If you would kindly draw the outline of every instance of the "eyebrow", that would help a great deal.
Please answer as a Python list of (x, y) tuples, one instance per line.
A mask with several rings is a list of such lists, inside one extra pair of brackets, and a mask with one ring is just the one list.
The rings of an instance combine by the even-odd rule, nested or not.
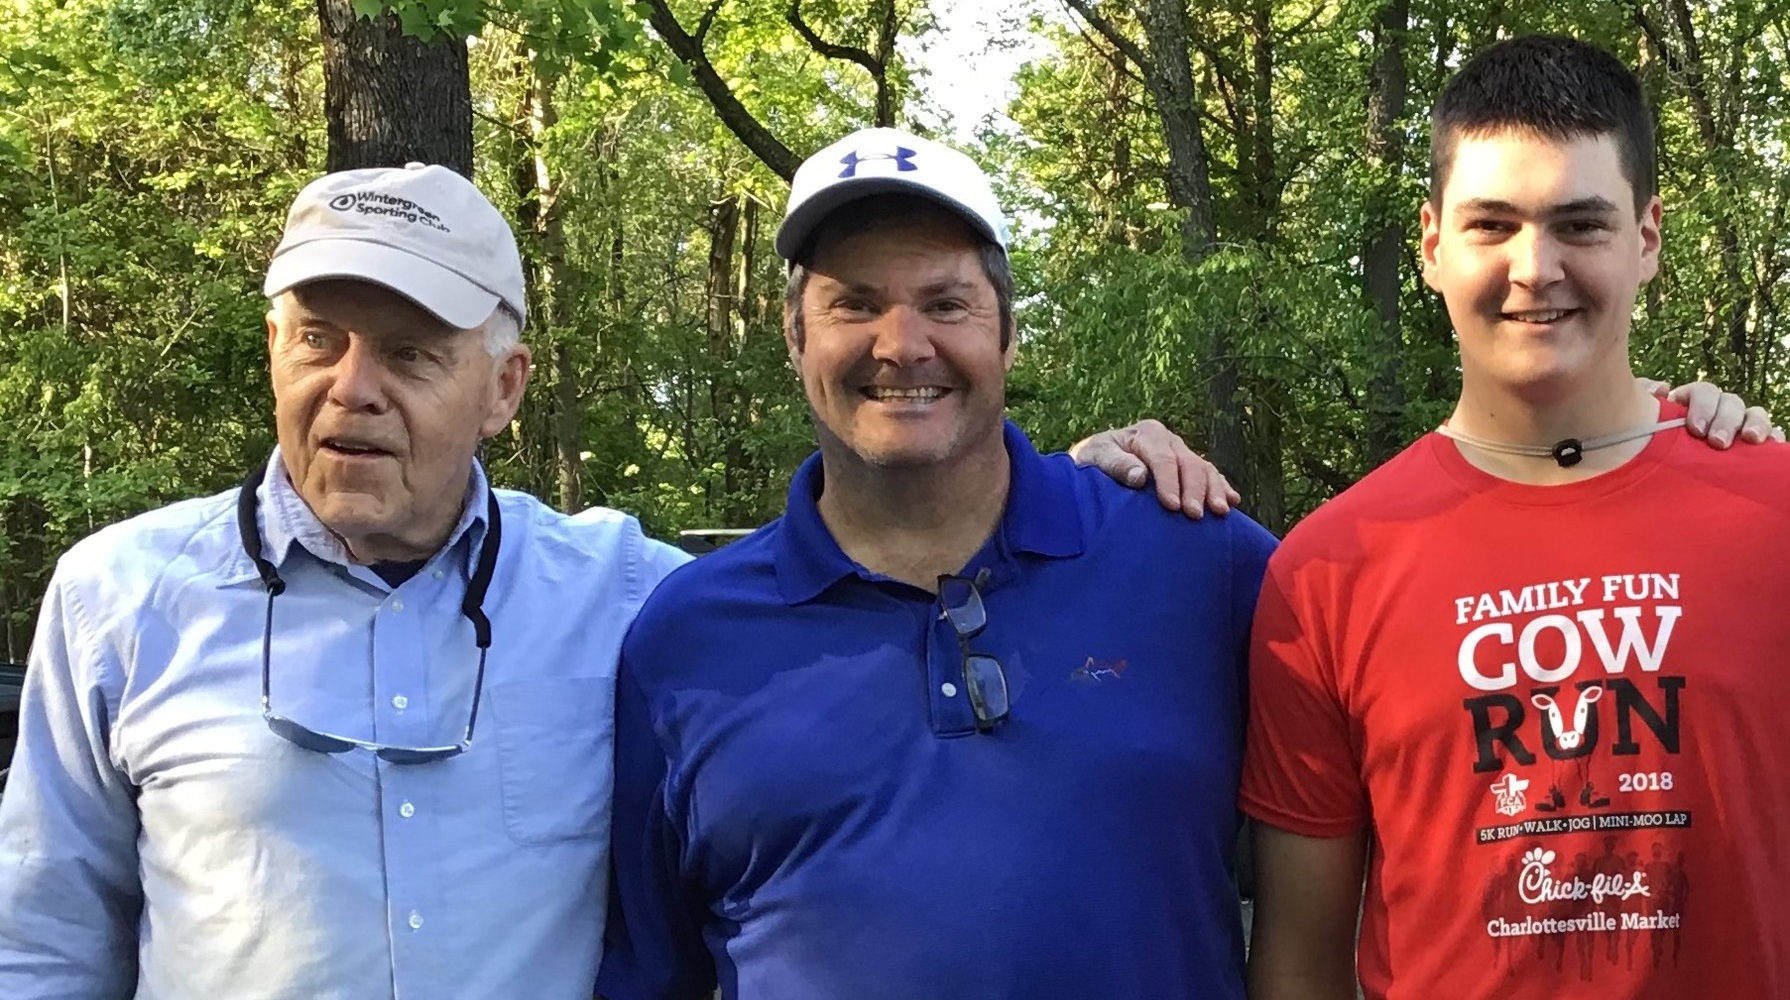
[[(1545, 218), (1556, 218), (1570, 216), (1613, 213), (1618, 209), (1615, 204), (1600, 196), (1591, 196), (1550, 206), (1540, 214)], [(1496, 214), (1520, 215), (1527, 214), (1513, 204), (1505, 201), (1494, 199), (1475, 198), (1464, 201), (1460, 206), (1463, 210)]]
[[(971, 290), (975, 287), (974, 282), (962, 279), (950, 278), (921, 286), (919, 290), (922, 294), (930, 295)], [(883, 286), (865, 282), (848, 282), (831, 279), (837, 287), (837, 291), (855, 295), (874, 296), (885, 292)]]
[(975, 289), (974, 282), (962, 279), (946, 279), (922, 287), (921, 291), (925, 294), (933, 295), (951, 292), (963, 292)]
[(295, 334), (307, 328), (323, 328), (338, 332), (358, 332), (364, 337), (370, 337), (384, 344), (413, 344), (437, 350), (453, 351), (457, 350), (456, 334), (464, 332), (443, 324), (439, 329), (427, 330), (406, 326), (391, 330), (370, 332), (334, 320), (320, 313), (297, 312), (288, 313)]

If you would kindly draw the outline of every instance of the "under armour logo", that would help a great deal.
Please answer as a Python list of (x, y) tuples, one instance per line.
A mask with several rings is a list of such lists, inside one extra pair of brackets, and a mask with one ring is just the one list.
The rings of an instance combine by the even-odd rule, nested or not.
[(839, 159), (845, 169), (839, 174), (839, 178), (854, 178), (859, 164), (864, 161), (886, 159), (895, 161), (897, 172), (913, 171), (918, 169), (913, 160), (917, 151), (897, 146), (893, 153), (862, 153), (854, 150)]

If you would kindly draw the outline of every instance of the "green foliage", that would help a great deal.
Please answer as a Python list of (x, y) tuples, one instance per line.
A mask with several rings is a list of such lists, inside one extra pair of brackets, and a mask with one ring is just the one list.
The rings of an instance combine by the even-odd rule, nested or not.
[(241, 262), (266, 259), (289, 197), (311, 165), (305, 151), (316, 146), (318, 80), (309, 55), (315, 44), (311, 22), (281, 6), (241, 0), (210, 0), (192, 7), (81, 1), (14, 8), (0, 14), (0, 156), (9, 166), (0, 172), (0, 420), (9, 430), (0, 440), (0, 654), (21, 657), (31, 611), (54, 557), (76, 536), (170, 498), (223, 488), (269, 446), (256, 275)]
[(370, 18), (393, 12), (404, 33), (426, 40), (438, 37), (468, 38), (493, 27), (524, 39), (538, 63), (556, 73), (574, 62), (602, 74), (625, 72), (625, 59), (645, 47), (644, 25), (651, 12), (650, 5), (626, 0), (505, 0), (499, 5), (480, 0), (352, 0), (356, 15)]
[[(1416, 270), (1416, 209), (1426, 193), (1427, 109), (1446, 74), (1471, 50), (1516, 30), (1575, 31), (1639, 63), (1659, 110), (1667, 244), (1633, 335), (1638, 370), (1674, 381), (1708, 375), (1783, 413), (1790, 408), (1784, 288), (1790, 269), (1786, 27), (1764, 0), (1686, 6), (1704, 64), (1692, 75), (1667, 0), (1639, 4), (1659, 39), (1639, 27), (1632, 5), (1412, 0), (1401, 53), (1409, 90), (1390, 161), (1369, 156), (1367, 106), (1382, 0), (1188, 0), (1219, 251), (1195, 265), (1183, 259), (1161, 122), (1135, 65), (1050, 3), (1007, 33), (1041, 37), (1046, 53), (1020, 70), (1007, 119), (977, 135), (973, 150), (996, 174), (1016, 226), (1022, 351), (1008, 390), (1012, 412), (1045, 446), (1062, 446), (1098, 427), (1156, 415), (1201, 444), (1215, 364), (1234, 366), (1249, 451), (1240, 479), (1267, 522), (1282, 527), (1367, 471), (1376, 415), (1407, 441), (1446, 416), (1459, 381), (1447, 318)], [(37, 599), (56, 555), (94, 527), (174, 499), (227, 488), (272, 445), (258, 284), (290, 198), (323, 164), (322, 82), (313, 5), (251, 0), (24, 0), (0, 9), (0, 426), (0, 656), (22, 658)], [(534, 381), (517, 422), (485, 448), (493, 479), (568, 505), (602, 503), (638, 513), (652, 532), (763, 523), (782, 509), (786, 477), (813, 441), (780, 331), (784, 270), (769, 246), (787, 189), (732, 135), (681, 63), (646, 30), (651, 6), (626, 0), (355, 0), (363, 16), (395, 12), (407, 32), (470, 38), (480, 184), (516, 223), (531, 272)], [(799, 155), (872, 120), (876, 86), (863, 65), (821, 55), (787, 23), (788, 0), (674, 0), (669, 9), (692, 35), (707, 21), (702, 52), (750, 116)], [(1384, 333), (1362, 288), (1366, 239), (1391, 222), (1402, 222), (1398, 329)], [(945, 6), (902, 0), (894, 8), (902, 40), (887, 76), (904, 122), (926, 106), (907, 55)], [(873, 0), (803, 0), (802, 15), (824, 40), (871, 47), (882, 7)], [(1113, 25), (1141, 43), (1129, 4), (1100, 0)]]

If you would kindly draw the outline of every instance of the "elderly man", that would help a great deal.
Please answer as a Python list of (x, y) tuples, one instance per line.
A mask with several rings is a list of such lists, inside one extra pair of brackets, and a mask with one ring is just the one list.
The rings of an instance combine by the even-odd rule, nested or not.
[(237, 490), (176, 504), (99, 531), (64, 556), (51, 583), (32, 650), (13, 777), (0, 808), (0, 996), (14, 998), (586, 998), (600, 952), (610, 789), (608, 750), (613, 665), (621, 636), (647, 593), (684, 556), (644, 537), (634, 519), (602, 509), (567, 518), (523, 494), (489, 488), (475, 452), (512, 419), (529, 374), (529, 351), (517, 342), (525, 311), (521, 264), (508, 224), (470, 182), (439, 166), (331, 173), (300, 192), (266, 279), (267, 339), (279, 448)]
[(852, 134), (801, 166), (776, 246), (792, 262), (785, 337), (812, 409), (821, 450), (796, 473), (783, 518), (672, 576), (647, 604), (624, 646), (617, 698), (614, 907), (599, 992), (613, 1000), (726, 996), (782, 1000), (1241, 996), (1241, 935), (1229, 862), (1241, 752), (1242, 674), (1251, 610), (1273, 538), (1241, 514), (1192, 521), (1061, 457), (1042, 457), (1001, 414), (1015, 339), (1004, 222), (986, 176), (963, 154), (911, 135), (881, 128)]

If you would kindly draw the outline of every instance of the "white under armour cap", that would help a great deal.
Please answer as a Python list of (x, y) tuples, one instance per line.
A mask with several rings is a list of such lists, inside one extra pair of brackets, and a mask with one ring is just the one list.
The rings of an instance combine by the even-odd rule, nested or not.
[(444, 166), (411, 163), (402, 168), (355, 169), (328, 174), (307, 185), (296, 198), (265, 278), (264, 293), (271, 299), (298, 285), (322, 279), (356, 279), (375, 283), (402, 294), (457, 329), (469, 329), (483, 324), (501, 303), (514, 313), (520, 325), (525, 315), (524, 280), (519, 252), (511, 227), (494, 206), (469, 180)]
[(988, 178), (970, 157), (947, 146), (892, 128), (871, 128), (854, 132), (806, 159), (795, 174), (784, 219), (774, 240), (777, 253), (786, 260), (794, 260), (820, 222), (832, 211), (851, 201), (874, 194), (903, 193), (932, 199), (957, 213), (1005, 251), (1008, 245), (1008, 228)]

